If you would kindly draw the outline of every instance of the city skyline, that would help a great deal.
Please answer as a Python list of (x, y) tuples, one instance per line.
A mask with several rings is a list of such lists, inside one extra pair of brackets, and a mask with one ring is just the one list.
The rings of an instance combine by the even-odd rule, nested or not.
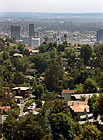
[(17, 1), (11, 0), (7, 1), (9, 0), (1, 0), (0, 8), (0, 12), (42, 12), (59, 13), (103, 13), (103, 7), (102, 9), (103, 1), (103, 0), (90, 0), (92, 1), (86, 0), (63, 0), (65, 1), (61, 0), (51, 0), (53, 1), (46, 0), (42, 0), (44, 1), (40, 0), (36, 1), (32, 0), (31, 1), (25, 0), (21, 0), (23, 1), (19, 0)]

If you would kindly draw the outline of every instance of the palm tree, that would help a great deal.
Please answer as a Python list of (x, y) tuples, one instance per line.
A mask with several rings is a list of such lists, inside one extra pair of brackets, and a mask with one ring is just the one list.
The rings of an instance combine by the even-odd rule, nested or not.
[(45, 41), (47, 45), (48, 37), (45, 37)]
[(67, 34), (64, 34), (65, 42), (66, 40)]

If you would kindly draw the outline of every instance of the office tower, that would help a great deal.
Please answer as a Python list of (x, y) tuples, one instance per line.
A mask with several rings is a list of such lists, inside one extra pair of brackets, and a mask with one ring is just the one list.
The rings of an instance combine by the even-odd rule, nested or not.
[(34, 37), (34, 24), (29, 24), (29, 37)]
[(103, 41), (103, 29), (99, 29), (97, 32), (96, 36), (96, 40), (97, 42), (102, 41)]
[(11, 37), (17, 39), (15, 40), (20, 40), (20, 26), (17, 26), (11, 25)]

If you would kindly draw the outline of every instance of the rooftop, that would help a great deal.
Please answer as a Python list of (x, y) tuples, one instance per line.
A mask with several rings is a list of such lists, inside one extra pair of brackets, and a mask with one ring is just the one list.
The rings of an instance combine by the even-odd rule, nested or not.
[(63, 91), (62, 89), (62, 94), (68, 93), (73, 94), (74, 92), (74, 90), (64, 89)]
[(71, 109), (75, 112), (85, 112), (85, 111), (89, 113), (89, 106), (87, 105), (73, 105), (75, 106), (70, 106)]
[(26, 75), (24, 76), (29, 79), (33, 79), (36, 78), (30, 75)]
[(10, 111), (10, 106), (0, 106), (0, 110), (4, 110), (6, 113), (9, 109)]
[(78, 101), (68, 101), (67, 105), (69, 106), (80, 105), (87, 105), (88, 102)]
[(22, 90), (26, 91), (24, 90), (29, 90), (31, 88), (29, 87), (14, 87), (16, 88), (12, 88), (12, 90), (18, 90), (18, 89)]
[(84, 94), (74, 94), (70, 96), (74, 97), (79, 100), (81, 97), (85, 96), (86, 98), (90, 98), (91, 97), (95, 94), (98, 96), (99, 96), (99, 93), (86, 93)]
[(16, 96), (13, 98), (18, 99), (16, 98), (20, 99), (23, 99), (23, 96)]
[(18, 56), (22, 57), (24, 55), (16, 53), (12, 56), (16, 57)]

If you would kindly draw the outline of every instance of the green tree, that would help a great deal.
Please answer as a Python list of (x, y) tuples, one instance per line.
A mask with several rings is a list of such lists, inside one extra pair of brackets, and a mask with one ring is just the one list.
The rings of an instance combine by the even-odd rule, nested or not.
[(5, 82), (6, 80), (9, 84), (10, 83), (12, 82), (14, 77), (13, 73), (7, 70), (5, 70), (4, 77), (3, 77)]
[(99, 96), (96, 101), (94, 105), (93, 112), (93, 116), (94, 114), (95, 120), (98, 116), (99, 115), (100, 115), (102, 122), (103, 120), (103, 93), (102, 93), (100, 94), (99, 95)]
[(17, 85), (19, 84), (23, 84), (25, 81), (25, 76), (21, 73), (17, 72), (14, 74), (14, 78), (13, 83)]
[(103, 66), (102, 68), (103, 64), (103, 45), (97, 45), (94, 49), (94, 51), (96, 55), (94, 63), (95, 68), (96, 67), (98, 67), (103, 70)]
[(58, 99), (54, 99), (56, 100), (46, 102), (41, 109), (40, 112), (43, 117), (46, 117), (47, 115), (48, 119), (51, 115), (52, 114), (54, 114), (61, 113), (61, 112), (66, 114), (71, 117), (71, 114), (69, 110), (68, 111), (68, 107), (66, 103), (63, 103), (65, 102)]
[(65, 48), (65, 52), (66, 58), (68, 58), (69, 65), (71, 62), (74, 62), (76, 57), (77, 57), (76, 51), (75, 48), (69, 47), (67, 48)]
[(82, 131), (80, 135), (73, 140), (100, 140), (101, 138), (100, 139), (101, 135), (101, 132), (93, 125), (87, 125)]
[(14, 62), (14, 66), (15, 66), (17, 71), (22, 72), (26, 72), (26, 68), (27, 69), (29, 65), (29, 61), (27, 56), (23, 56), (23, 58), (17, 58), (13, 60)]
[(95, 81), (91, 78), (87, 78), (84, 84), (84, 91), (85, 91), (89, 93), (96, 93), (97, 91), (97, 87)]
[(64, 34), (65, 41), (66, 41), (67, 35), (68, 34)]
[(17, 49), (19, 49), (22, 54), (25, 47), (25, 44), (23, 43), (19, 43)]
[(15, 117), (9, 116), (6, 120), (3, 125), (3, 133), (6, 133), (4, 135), (7, 140), (15, 140), (13, 139), (18, 140), (20, 137), (19, 133), (18, 135), (19, 128), (19, 124), (17, 120), (18, 119), (13, 118)]
[(103, 72), (101, 72), (99, 76), (99, 85), (101, 89), (102, 92), (103, 90)]
[(60, 58), (56, 58), (58, 59), (53, 59), (49, 65), (48, 66), (46, 70), (45, 82), (46, 84), (47, 89), (51, 91), (55, 90), (56, 92), (62, 89), (60, 89), (61, 87), (61, 82), (63, 81), (61, 81), (63, 78), (63, 70), (62, 63)]
[(32, 63), (35, 63), (35, 67), (38, 71), (39, 73), (43, 73), (45, 70), (47, 66), (50, 61), (50, 55), (47, 53), (42, 53), (34, 55), (32, 57)]
[(88, 64), (87, 63), (91, 56), (93, 50), (92, 49), (90, 45), (86, 44), (87, 45), (83, 45), (81, 48), (81, 58), (85, 59), (84, 60), (84, 64)]
[(86, 70), (82, 70), (80, 73), (75, 75), (74, 81), (76, 84), (80, 84), (80, 83), (84, 84), (87, 78), (92, 77), (92, 75), (91, 71)]
[(38, 98), (42, 98), (41, 97), (44, 93), (44, 87), (41, 85), (37, 85), (33, 92), (31, 93), (34, 95)]
[(63, 45), (65, 44), (60, 44), (57, 46), (57, 49), (59, 52), (62, 51), (60, 52), (64, 51), (65, 46)]
[(7, 70), (12, 71), (12, 67), (13, 67), (11, 62), (10, 59), (6, 59), (8, 60), (4, 61), (3, 65), (7, 68), (5, 69), (9, 69)]
[(42, 53), (46, 52), (46, 44), (42, 44), (39, 46), (39, 50), (41, 54)]
[(44, 131), (41, 125), (38, 121), (34, 115), (30, 114), (30, 115), (24, 117), (19, 120), (16, 119), (11, 116), (8, 117), (5, 122), (3, 126), (3, 132), (5, 136), (6, 139), (9, 140), (40, 140), (42, 139), (44, 135)]
[(45, 37), (45, 41), (47, 45), (48, 37)]
[(18, 105), (15, 103), (11, 103), (12, 105), (11, 104), (11, 108), (8, 112), (8, 115), (13, 117), (17, 119), (19, 114), (20, 114), (20, 110)]
[(53, 114), (51, 115), (49, 120), (50, 120), (51, 127), (52, 131), (53, 138), (54, 140), (58, 140), (62, 139), (65, 140), (63, 139), (68, 140), (72, 140), (79, 134), (81, 130), (79, 124), (78, 124), (71, 119), (73, 118), (68, 117), (66, 114), (62, 113), (56, 113), (58, 114)]
[(0, 52), (4, 50), (5, 49), (5, 45), (3, 39), (0, 38)]
[(2, 54), (3, 59), (6, 60), (9, 58), (9, 52), (8, 51), (4, 51)]
[(29, 56), (30, 54), (29, 50), (28, 49), (24, 49), (23, 51), (23, 55)]
[(89, 106), (90, 112), (93, 112), (94, 108), (94, 105), (97, 99), (97, 95), (96, 94), (92, 94), (94, 95), (88, 100), (88, 104)]
[(53, 59), (51, 58), (56, 58), (57, 56), (56, 49), (52, 50), (50, 52), (50, 58)]
[(84, 89), (84, 85), (80, 83), (78, 86), (77, 84), (75, 90), (74, 88), (74, 93), (83, 93)]

